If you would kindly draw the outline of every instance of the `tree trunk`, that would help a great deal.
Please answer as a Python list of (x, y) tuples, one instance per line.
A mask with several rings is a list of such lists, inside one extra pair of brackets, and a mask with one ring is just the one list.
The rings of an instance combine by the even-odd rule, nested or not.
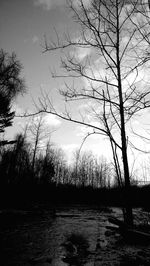
[(132, 209), (131, 205), (129, 201), (130, 197), (129, 198), (130, 188), (130, 179), (128, 162), (127, 151), (126, 134), (125, 127), (124, 108), (123, 98), (122, 87), (121, 70), (120, 59), (119, 54), (120, 56), (120, 30), (118, 8), (118, 0), (116, 1), (117, 11), (117, 41), (116, 50), (117, 66), (118, 86), (119, 99), (120, 107), (120, 112), (121, 132), (121, 141), (123, 166), (124, 174), (125, 187), (124, 200), (125, 206), (124, 219), (126, 224), (130, 226), (133, 226), (133, 218)]

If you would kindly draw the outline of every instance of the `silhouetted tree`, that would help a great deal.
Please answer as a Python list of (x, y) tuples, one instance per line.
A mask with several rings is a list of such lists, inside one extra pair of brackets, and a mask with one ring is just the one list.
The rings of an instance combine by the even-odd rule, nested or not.
[(36, 117), (32, 117), (32, 120), (28, 130), (29, 132), (30, 138), (30, 142), (31, 140), (33, 148), (32, 167), (34, 173), (34, 169), (36, 158), (37, 152), (38, 152), (41, 146), (43, 141), (48, 137), (48, 134), (50, 137), (50, 132), (48, 133), (47, 129), (46, 129), (44, 117), (41, 113), (40, 116)]
[(110, 187), (112, 177), (111, 174), (111, 169), (110, 164), (107, 163), (106, 159), (102, 156), (98, 158), (91, 152), (90, 151), (86, 152), (81, 152), (79, 148), (74, 154), (73, 164), (72, 169), (72, 175), (71, 173), (72, 178), (71, 180), (73, 185), (74, 183), (77, 187), (79, 185), (83, 187), (88, 186), (100, 188), (105, 187)]
[(50, 143), (50, 141), (48, 141), (46, 145), (46, 150), (45, 154), (43, 153), (41, 153), (38, 157), (35, 162), (35, 172), (38, 177), (38, 182), (41, 184), (50, 184), (54, 181), (53, 180), (55, 173), (54, 157), (54, 153), (55, 153), (53, 148), (52, 147)]
[(56, 184), (63, 183), (61, 184), (65, 183), (65, 170), (66, 164), (65, 155), (62, 149), (60, 147), (59, 149), (55, 149), (54, 154), (54, 160), (55, 172), (54, 179), (56, 183)]
[(0, 169), (1, 174), (1, 178), (0, 182), (4, 184), (21, 184), (31, 182), (30, 175), (31, 177), (31, 166), (30, 162), (31, 158), (30, 151), (30, 146), (22, 134), (16, 135), (14, 147), (10, 146), (12, 147), (3, 148), (3, 150), (1, 154)]
[[(14, 111), (11, 111), (12, 103), (13, 99), (19, 94), (25, 92), (25, 88), (24, 81), (21, 77), (21, 71), (22, 67), (20, 63), (17, 59), (15, 53), (12, 53), (12, 55), (10, 55), (3, 50), (1, 48), (0, 53), (0, 133), (3, 133), (5, 130), (5, 128), (11, 126), (15, 113)], [(4, 145), (8, 143), (7, 141), (2, 141), (1, 140), (0, 145)]]
[[(60, 40), (58, 33), (56, 40), (49, 43), (45, 39), (45, 52), (51, 51), (53, 52), (62, 49), (66, 51), (66, 55), (61, 58), (62, 67), (64, 71), (60, 74), (54, 73), (53, 77), (72, 77), (81, 81), (72, 84), (65, 82), (67, 88), (60, 91), (66, 101), (82, 100), (87, 104), (92, 101), (90, 113), (93, 120), (93, 124), (87, 115), (87, 111), (79, 117), (73, 117), (67, 108), (65, 113), (58, 112), (49, 98), (45, 95), (40, 101), (39, 112), (41, 111), (53, 114), (65, 120), (83, 125), (93, 130), (93, 134), (101, 134), (107, 136), (110, 141), (116, 168), (118, 177), (120, 177), (119, 169), (123, 169), (123, 176), (126, 189), (124, 197), (126, 208), (124, 218), (127, 224), (132, 225), (133, 221), (132, 209), (130, 206), (128, 194), (130, 190), (130, 174), (128, 161), (127, 144), (132, 144), (129, 137), (127, 137), (127, 125), (129, 121), (133, 121), (133, 117), (145, 109), (150, 107), (149, 93), (149, 87), (144, 84), (143, 86), (140, 74), (149, 64), (149, 23), (147, 19), (146, 6), (142, 1), (108, 0), (94, 0), (90, 1), (76, 0), (77, 4), (72, 0), (68, 0), (68, 4), (73, 14), (73, 18), (78, 24), (78, 36), (66, 34), (64, 41)], [(83, 80), (86, 81), (83, 85)]]

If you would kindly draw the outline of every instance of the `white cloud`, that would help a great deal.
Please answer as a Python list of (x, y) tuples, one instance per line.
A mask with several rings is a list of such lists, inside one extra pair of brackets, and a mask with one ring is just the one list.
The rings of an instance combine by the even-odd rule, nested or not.
[(44, 9), (49, 10), (51, 9), (52, 4), (52, 0), (34, 0), (34, 4), (38, 6), (42, 6)]
[(67, 151), (71, 152), (78, 148), (78, 145), (73, 143), (71, 144), (66, 144), (65, 146), (65, 144), (60, 147), (67, 152), (69, 152)]
[[(100, 157), (103, 156), (109, 160), (107, 161), (111, 161), (112, 159), (112, 154), (109, 142), (104, 138), (100, 138), (99, 136), (99, 140), (95, 141), (92, 139), (87, 140), (82, 147), (81, 152), (89, 152), (91, 151), (96, 157)], [(72, 164), (74, 162), (75, 156), (75, 152), (80, 149), (81, 145), (82, 142), (78, 143), (80, 144), (75, 144), (75, 143), (63, 145), (61, 147), (63, 150), (65, 152), (68, 163), (68, 164)]]
[[(80, 0), (73, 0), (73, 3), (76, 8), (80, 8)], [(83, 3), (85, 7), (88, 7), (90, 5), (91, 1), (92, 0), (83, 0)]]
[[(43, 118), (42, 120), (45, 126), (48, 127), (59, 127), (57, 126), (61, 125), (62, 122), (55, 116), (51, 114), (43, 114)], [(34, 122), (38, 121), (37, 122), (37, 124), (41, 116), (41, 114), (38, 115), (34, 116)], [(29, 117), (29, 124), (32, 124), (32, 117)]]
[[(46, 125), (51, 126), (56, 126), (56, 127), (60, 125), (62, 123), (59, 118), (58, 118), (55, 116), (51, 114), (43, 114), (44, 121)], [(13, 106), (12, 110), (16, 112), (14, 113), (18, 116), (19, 115), (24, 115), (22, 114), (26, 113), (26, 110), (19, 106), (18, 104), (14, 103)], [(31, 117), (27, 118), (21, 118), (21, 120), (31, 120)], [(28, 109), (27, 111), (28, 114), (33, 113), (33, 111)], [(38, 120), (41, 114), (40, 114), (36, 116), (36, 117), (34, 118)], [(16, 118), (19, 119), (20, 121), (20, 118)]]
[(62, 123), (57, 117), (51, 114), (46, 114), (44, 118), (45, 122), (46, 125), (51, 126), (57, 127), (58, 126)]
[(76, 48), (74, 54), (75, 57), (80, 61), (84, 60), (86, 56), (90, 55), (92, 49), (90, 48), (86, 48), (78, 47), (80, 48)]
[(102, 156), (103, 156), (109, 160), (107, 161), (112, 161), (112, 152), (109, 141), (105, 138), (98, 138), (100, 139), (95, 142), (97, 143), (92, 143), (87, 145), (88, 150), (91, 150), (93, 153), (94, 154), (99, 157)]
[(16, 115), (20, 115), (24, 113), (26, 111), (24, 109), (17, 104), (15, 103), (13, 103), (12, 110), (13, 112), (14, 110)]
[[(42, 6), (44, 8), (42, 9), (49, 10), (54, 7), (57, 6), (62, 6), (66, 5), (66, 0), (33, 0), (34, 5), (38, 6)], [(73, 0), (73, 3), (76, 8), (79, 8), (80, 7), (79, 3), (81, 2), (77, 0)], [(91, 0), (83, 0), (84, 5), (87, 7), (91, 2)]]
[[(33, 123), (32, 119), (33, 117), (15, 117), (13, 121), (13, 135), (21, 131), (21, 132), (24, 131), (25, 127), (28, 126), (28, 127)], [(62, 123), (59, 118), (51, 114), (43, 114), (43, 121), (47, 130), (52, 129), (58, 128), (61, 124)], [(18, 104), (14, 103), (13, 106), (12, 110), (15, 111), (15, 115), (18, 116), (23, 116), (25, 113), (30, 114), (28, 113), (33, 113), (33, 111), (28, 109), (27, 111), (19, 106)], [(34, 117), (34, 118), (35, 123), (37, 121), (38, 123), (41, 114), (38, 115)], [(12, 127), (11, 130), (12, 132)]]
[(33, 44), (35, 44), (39, 42), (39, 39), (35, 34), (32, 39)]
[(71, 164), (73, 162), (74, 156), (73, 156), (75, 151), (78, 149), (79, 149), (80, 146), (77, 144), (72, 143), (72, 144), (61, 145), (61, 147), (63, 150), (65, 152), (68, 163), (69, 164)]
[[(79, 125), (81, 126), (77, 126), (76, 129), (76, 133), (77, 131), (76, 135), (79, 137), (85, 138), (87, 135), (93, 133), (93, 129), (90, 127)], [(94, 122), (90, 122), (89, 124), (94, 126), (96, 127), (100, 127), (100, 123), (96, 121), (92, 121)], [(100, 135), (98, 134), (97, 134), (90, 135), (90, 138), (94, 138), (94, 139), (98, 137)]]
[(61, 6), (65, 4), (65, 0), (33, 0), (34, 5), (38, 6), (42, 6), (44, 8), (42, 9), (49, 10), (55, 6)]

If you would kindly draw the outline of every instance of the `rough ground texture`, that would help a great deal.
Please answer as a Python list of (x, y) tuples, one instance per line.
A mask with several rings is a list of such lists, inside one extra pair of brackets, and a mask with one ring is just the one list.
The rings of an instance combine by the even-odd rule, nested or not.
[[(55, 266), (65, 266), (69, 265), (76, 266), (86, 265), (84, 266), (126, 265), (142, 265), (150, 265), (150, 243), (135, 244), (134, 240), (130, 243), (125, 242), (125, 241), (116, 230), (108, 229), (109, 224), (108, 219), (109, 215), (122, 219), (122, 211), (117, 208), (102, 208), (93, 206), (89, 207), (88, 206), (55, 206), (51, 207), (39, 206), (35, 206), (30, 210), (18, 210), (10, 209), (0, 211), (0, 266), (28, 266), (33, 265), (42, 266), (46, 266), (50, 265)], [(136, 223), (144, 222), (147, 227), (149, 217), (147, 213), (140, 209), (135, 209), (134, 212)]]

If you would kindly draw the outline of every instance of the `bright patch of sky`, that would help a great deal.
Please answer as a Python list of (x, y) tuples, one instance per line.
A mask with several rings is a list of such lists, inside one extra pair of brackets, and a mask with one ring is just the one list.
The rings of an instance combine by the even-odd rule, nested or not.
[(45, 10), (49, 10), (56, 6), (63, 6), (65, 4), (65, 0), (60, 0), (62, 1), (58, 0), (33, 0), (33, 3), (38, 6), (42, 6)]

